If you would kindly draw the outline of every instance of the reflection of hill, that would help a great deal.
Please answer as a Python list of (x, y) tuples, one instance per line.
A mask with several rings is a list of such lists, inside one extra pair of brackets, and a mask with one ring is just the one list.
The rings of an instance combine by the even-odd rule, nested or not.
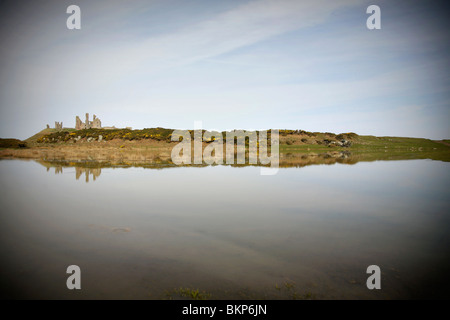
[(313, 153), (307, 154), (294, 153), (284, 154), (280, 155), (280, 168), (297, 167), (302, 167), (310, 165), (325, 164), (332, 165), (330, 164), (340, 163), (353, 164), (357, 162), (352, 157), (350, 152), (346, 151), (340, 152), (333, 152), (318, 154)]
[[(338, 163), (351, 165), (360, 162), (383, 160), (389, 161), (394, 160), (425, 159), (434, 159), (426, 153), (404, 152), (393, 152), (353, 153), (349, 151), (332, 151), (323, 153), (280, 153), (279, 168), (299, 168), (311, 165), (316, 165), (323, 164), (330, 165)], [(166, 157), (162, 158), (158, 157), (154, 157), (150, 159), (129, 160), (91, 161), (82, 160), (77, 162), (64, 160), (36, 160), (37, 162), (46, 167), (48, 172), (51, 167), (55, 168), (55, 173), (62, 173), (63, 167), (74, 167), (77, 181), (83, 173), (86, 175), (86, 182), (89, 182), (89, 175), (92, 175), (94, 181), (98, 178), (101, 173), (101, 168), (109, 168), (120, 167), (124, 168), (131, 167), (140, 167), (152, 169), (162, 169), (179, 167), (172, 162), (170, 158)], [(240, 167), (249, 166), (248, 164), (233, 164), (232, 167)], [(182, 166), (194, 167), (209, 166), (206, 164), (200, 165), (184, 165)], [(251, 165), (254, 166), (262, 166), (260, 165)]]

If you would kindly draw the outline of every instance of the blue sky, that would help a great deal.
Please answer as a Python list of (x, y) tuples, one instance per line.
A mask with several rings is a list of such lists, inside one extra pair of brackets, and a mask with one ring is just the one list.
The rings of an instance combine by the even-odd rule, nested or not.
[[(250, 1), (223, 0), (107, 1), (2, 1), (0, 5), (0, 136), (24, 139), (56, 121), (63, 121), (65, 127), (74, 127), (76, 114), (83, 119), (86, 112), (97, 115), (105, 126), (143, 128), (147, 127), (192, 128), (197, 120), (203, 121), (203, 128), (216, 130), (286, 128), (340, 133), (352, 131), (360, 134), (423, 137), (435, 139), (450, 138), (450, 95), (448, 22), (443, 5), (430, 1), (367, 1), (363, 0), (321, 1), (254, 0)], [(76, 3), (81, 9), (81, 30), (67, 30), (66, 25), (66, 7)], [(366, 9), (371, 3), (381, 7), (381, 30), (368, 30)]]

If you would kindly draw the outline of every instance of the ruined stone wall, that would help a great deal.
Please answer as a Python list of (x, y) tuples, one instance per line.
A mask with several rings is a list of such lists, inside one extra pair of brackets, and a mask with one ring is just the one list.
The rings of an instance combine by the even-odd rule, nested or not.
[(77, 130), (94, 128), (98, 128), (98, 129), (102, 128), (100, 119), (96, 117), (96, 115), (93, 116), (93, 121), (90, 121), (89, 118), (89, 113), (86, 113), (85, 122), (82, 122), (80, 118), (77, 116), (76, 115), (76, 120), (75, 129)]
[(91, 127), (94, 128), (101, 128), (101, 123), (100, 119), (95, 116), (97, 115), (93, 115), (93, 121), (91, 123)]
[(81, 127), (85, 125), (84, 124), (78, 116), (76, 116), (76, 121), (75, 128), (76, 130), (80, 130), (84, 128)]

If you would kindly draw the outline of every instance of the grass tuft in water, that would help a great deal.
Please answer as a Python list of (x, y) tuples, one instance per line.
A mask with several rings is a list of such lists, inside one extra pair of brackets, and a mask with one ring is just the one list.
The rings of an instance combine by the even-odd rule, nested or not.
[(169, 299), (184, 298), (195, 300), (206, 300), (210, 298), (211, 294), (204, 291), (201, 292), (199, 289), (186, 288), (180, 287), (167, 292), (166, 293)]

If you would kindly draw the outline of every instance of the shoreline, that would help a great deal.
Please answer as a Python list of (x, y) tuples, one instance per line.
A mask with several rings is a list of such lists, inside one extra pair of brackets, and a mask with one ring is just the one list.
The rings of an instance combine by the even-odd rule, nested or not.
[[(72, 129), (68, 130), (45, 129), (29, 138), (23, 141), (15, 139), (0, 139), (0, 159), (28, 159), (50, 161), (72, 161), (77, 162), (94, 161), (150, 163), (157, 161), (170, 161), (172, 148), (180, 142), (171, 141), (171, 129), (157, 128), (137, 130), (120, 129), (114, 130), (91, 129), (81, 130)], [(450, 140), (437, 141), (421, 138), (387, 137), (361, 136), (354, 133), (346, 133), (337, 135), (333, 133), (308, 132), (300, 130), (279, 130), (279, 142), (280, 166), (290, 154), (305, 158), (344, 158), (355, 157), (374, 160), (405, 159), (428, 159), (446, 161), (450, 161)], [(210, 140), (202, 142), (202, 149), (215, 142)], [(105, 132), (111, 135), (106, 136)]]

